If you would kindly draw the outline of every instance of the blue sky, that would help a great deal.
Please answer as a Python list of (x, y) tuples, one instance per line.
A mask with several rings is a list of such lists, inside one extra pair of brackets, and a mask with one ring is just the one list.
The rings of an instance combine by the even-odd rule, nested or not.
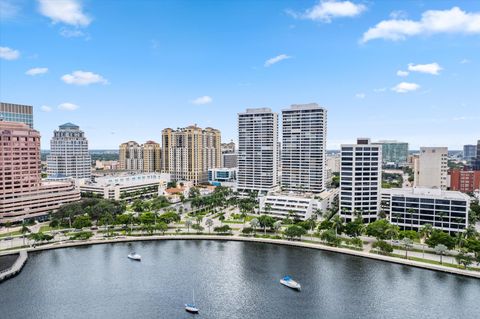
[(0, 101), (33, 105), (35, 109), (35, 127), (43, 134), (42, 148), (47, 148), (54, 129), (65, 122), (77, 123), (86, 132), (91, 148), (116, 148), (124, 141), (161, 140), (161, 129), (181, 127), (195, 123), (220, 129), (224, 140), (236, 139), (237, 113), (248, 107), (270, 107), (276, 111), (293, 104), (316, 102), (328, 109), (328, 148), (333, 149), (360, 136), (382, 139), (396, 139), (410, 142), (412, 150), (421, 146), (447, 146), (451, 149), (460, 149), (462, 145), (475, 143), (480, 136), (480, 1), (254, 1), (50, 0), (0, 0)]

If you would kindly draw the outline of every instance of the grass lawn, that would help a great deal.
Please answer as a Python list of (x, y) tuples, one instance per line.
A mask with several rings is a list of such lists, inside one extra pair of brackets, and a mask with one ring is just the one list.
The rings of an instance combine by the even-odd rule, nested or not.
[(19, 230), (17, 231), (16, 231), (0, 234), (0, 238), (9, 237), (13, 236), (22, 235), (21, 231)]
[[(442, 264), (438, 261), (430, 259), (425, 259), (417, 257), (410, 257), (409, 255), (408, 260), (417, 261), (430, 264), (437, 265), (442, 265), (448, 267), (460, 269), (464, 270), (465, 269), (463, 266), (456, 264), (442, 262), (444, 263)], [(400, 258), (405, 259), (405, 255), (394, 254), (390, 254), (390, 256), (396, 257)], [(466, 269), (476, 271), (480, 271), (480, 268), (476, 267), (469, 267)]]

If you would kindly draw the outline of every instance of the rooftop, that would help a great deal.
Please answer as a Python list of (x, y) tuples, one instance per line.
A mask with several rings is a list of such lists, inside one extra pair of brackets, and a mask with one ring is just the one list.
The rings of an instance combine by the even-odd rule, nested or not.
[(382, 189), (381, 192), (384, 193), (394, 195), (412, 196), (419, 197), (430, 197), (438, 198), (460, 200), (468, 200), (469, 196), (463, 193), (456, 191), (447, 191), (439, 189), (426, 188), (420, 187), (415, 187), (413, 188), (400, 188)]

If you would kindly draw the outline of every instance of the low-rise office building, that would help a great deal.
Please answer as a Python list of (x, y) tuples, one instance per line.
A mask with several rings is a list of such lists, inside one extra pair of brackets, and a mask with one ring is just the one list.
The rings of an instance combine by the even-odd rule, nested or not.
[(237, 168), (214, 168), (208, 170), (208, 179), (209, 183), (215, 186), (236, 187)]
[(382, 203), (389, 217), (391, 223), (398, 226), (403, 230), (419, 230), (426, 224), (430, 224), (435, 228), (451, 233), (465, 230), (468, 226), (468, 214), (470, 206), (470, 197), (460, 192), (454, 191), (445, 191), (440, 189), (422, 188), (394, 188), (390, 189), (382, 189)]
[(80, 190), (84, 195), (91, 194), (99, 195), (106, 199), (123, 200), (131, 200), (143, 197), (149, 197), (157, 195), (162, 195), (167, 186), (167, 183), (170, 182), (170, 174), (162, 173), (147, 173), (143, 174), (126, 174), (115, 176), (109, 176), (97, 177), (92, 181), (83, 181), (80, 185)]

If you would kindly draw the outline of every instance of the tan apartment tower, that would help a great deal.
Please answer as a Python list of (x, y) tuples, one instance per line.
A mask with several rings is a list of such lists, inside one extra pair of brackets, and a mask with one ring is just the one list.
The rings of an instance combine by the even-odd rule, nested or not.
[(208, 169), (221, 167), (221, 134), (219, 130), (208, 127), (203, 129), (195, 125), (184, 128), (179, 128), (175, 130), (167, 128), (162, 131), (162, 168), (163, 172), (170, 173), (172, 180), (183, 180), (192, 181), (195, 183), (207, 182), (208, 178)]

